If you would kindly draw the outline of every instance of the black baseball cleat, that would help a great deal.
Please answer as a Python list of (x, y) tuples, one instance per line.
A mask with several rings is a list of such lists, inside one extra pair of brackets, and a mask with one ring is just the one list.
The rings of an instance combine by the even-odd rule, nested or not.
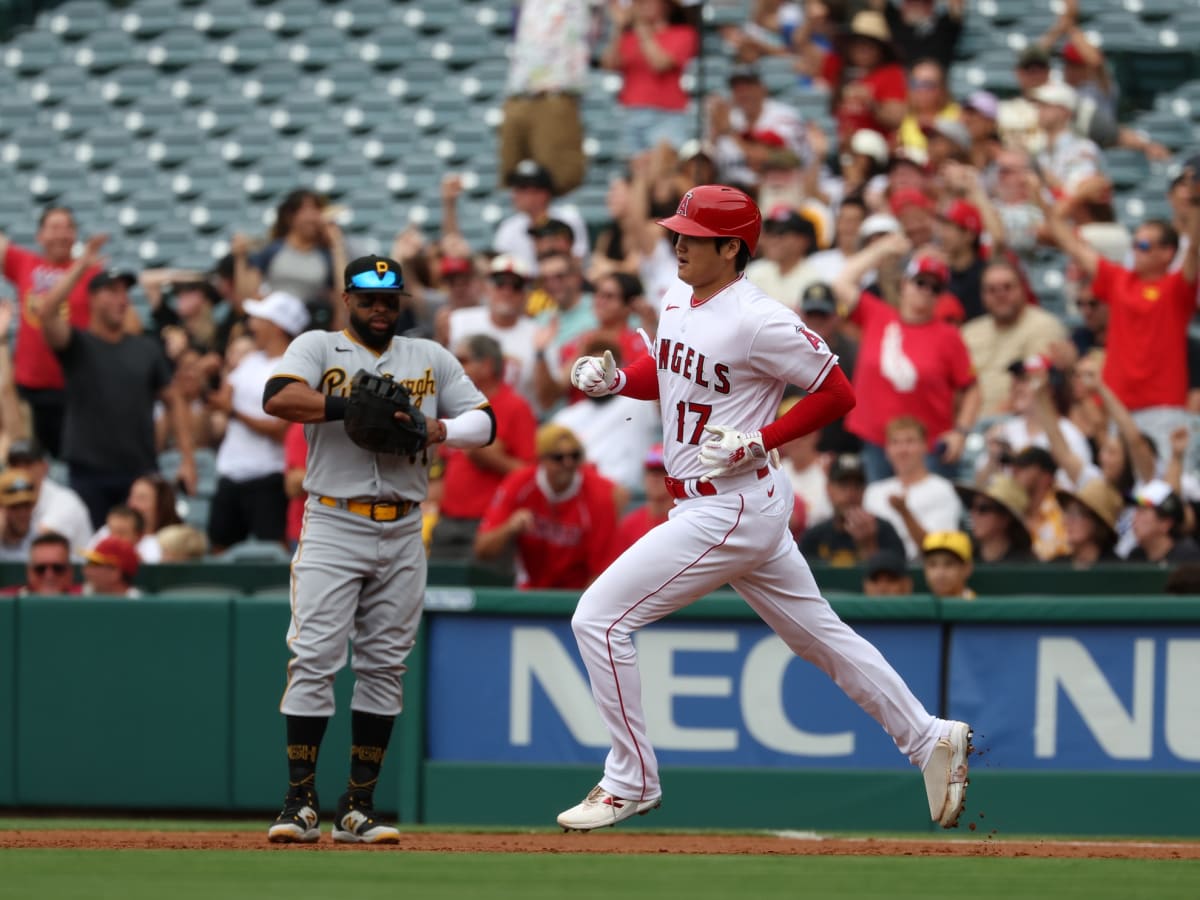
[(320, 835), (317, 792), (306, 786), (299, 786), (290, 788), (282, 811), (268, 831), (268, 841), (278, 843), (309, 843), (318, 842)]
[(400, 838), (399, 831), (394, 827), (376, 822), (373, 817), (373, 801), (370, 795), (365, 795), (348, 792), (340, 798), (331, 836), (335, 842), (346, 843), (398, 843)]

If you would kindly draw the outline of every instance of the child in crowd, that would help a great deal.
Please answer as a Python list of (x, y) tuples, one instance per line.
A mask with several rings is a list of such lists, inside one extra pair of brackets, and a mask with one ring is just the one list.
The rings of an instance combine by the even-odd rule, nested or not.
[(922, 543), (924, 573), (929, 593), (940, 598), (951, 598), (974, 599), (977, 595), (967, 585), (973, 569), (971, 542), (969, 536), (961, 531), (940, 531), (927, 534)]

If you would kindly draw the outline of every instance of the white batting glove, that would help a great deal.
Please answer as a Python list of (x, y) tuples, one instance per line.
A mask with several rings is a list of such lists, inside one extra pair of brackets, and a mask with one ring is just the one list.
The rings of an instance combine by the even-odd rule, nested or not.
[(571, 371), (571, 383), (585, 394), (592, 397), (601, 397), (615, 392), (619, 382), (619, 374), (611, 351), (605, 351), (603, 358), (591, 356), (579, 358), (574, 364)]
[(706, 482), (718, 477), (730, 474), (753, 465), (762, 466), (768, 457), (760, 431), (743, 433), (726, 426), (705, 425), (705, 430), (715, 435), (702, 444), (698, 452), (699, 461), (709, 469), (699, 480)]

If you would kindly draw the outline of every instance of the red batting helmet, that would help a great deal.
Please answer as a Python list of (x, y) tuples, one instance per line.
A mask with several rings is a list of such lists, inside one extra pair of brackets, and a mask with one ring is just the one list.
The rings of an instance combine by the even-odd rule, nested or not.
[(698, 237), (735, 237), (741, 239), (751, 254), (755, 253), (762, 226), (762, 215), (753, 200), (742, 191), (723, 185), (702, 185), (689, 190), (682, 198), (674, 216), (656, 222), (673, 232)]

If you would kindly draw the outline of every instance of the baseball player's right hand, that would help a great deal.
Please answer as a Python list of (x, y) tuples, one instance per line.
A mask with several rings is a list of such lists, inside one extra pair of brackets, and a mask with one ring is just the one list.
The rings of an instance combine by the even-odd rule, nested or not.
[(605, 396), (614, 392), (618, 381), (618, 371), (611, 351), (605, 351), (604, 357), (581, 357), (573, 364), (571, 372), (571, 383), (582, 392), (592, 397)]

